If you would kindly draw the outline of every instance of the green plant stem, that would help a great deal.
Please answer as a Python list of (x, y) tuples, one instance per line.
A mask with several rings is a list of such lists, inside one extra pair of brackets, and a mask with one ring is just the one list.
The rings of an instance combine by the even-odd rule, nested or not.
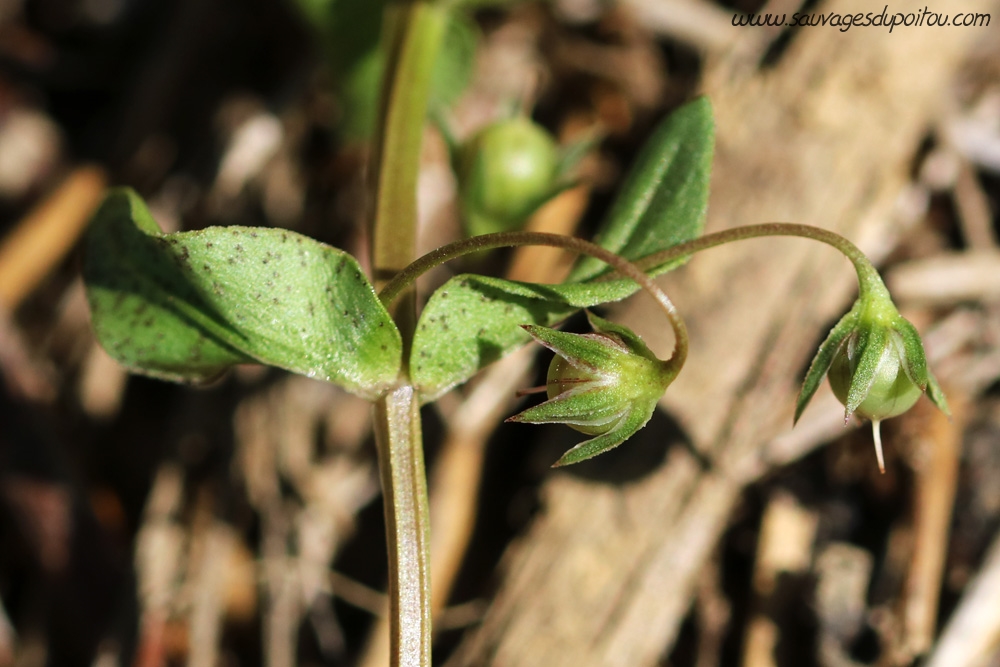
[(387, 543), (389, 556), (390, 652), (393, 667), (429, 667), (431, 658), (430, 563), (429, 557), (430, 527), (427, 486), (423, 454), (419, 404), (413, 386), (402, 385), (377, 401), (374, 408), (376, 440), (391, 445), (385, 449), (386, 461), (382, 463), (383, 453), (380, 448), (380, 471), (386, 520)]
[[(442, 41), (448, 13), (428, 1), (391, 3), (386, 9), (383, 34), (386, 64), (372, 164), (373, 183), (372, 266), (376, 286), (385, 282), (414, 259), (417, 217), (416, 185), (434, 61)], [(389, 310), (403, 338), (403, 358), (400, 385), (377, 401), (374, 411), (376, 440), (384, 500), (388, 549), (390, 606), (390, 654), (392, 667), (431, 667), (431, 648), (429, 514), (418, 405), (407, 376), (409, 350), (416, 319), (416, 305), (412, 289)]]
[[(433, 65), (447, 25), (447, 13), (428, 2), (391, 3), (386, 11), (385, 30), (388, 55), (383, 94), (380, 106), (379, 131), (375, 139), (373, 169), (374, 214), (372, 225), (372, 261), (376, 288), (384, 283), (415, 258), (417, 215), (416, 188)], [(415, 320), (415, 305), (410, 294), (390, 311), (405, 341), (410, 341)], [(408, 348), (408, 343), (404, 343), (404, 369)]]
[[(872, 297), (889, 298), (888, 291), (874, 266), (861, 250), (850, 241), (839, 234), (814, 226), (792, 223), (773, 222), (743, 226), (709, 234), (644, 257), (635, 261), (636, 266), (643, 270), (649, 270), (664, 264), (709, 248), (744, 239), (779, 236), (787, 236), (807, 238), (830, 245), (839, 251), (853, 263), (859, 282), (860, 298), (865, 299)], [(614, 279), (614, 275), (602, 276), (599, 280)]]
[(546, 233), (517, 231), (481, 235), (446, 245), (422, 256), (397, 274), (379, 293), (379, 298), (388, 308), (400, 295), (410, 288), (418, 277), (427, 271), (450, 260), (469, 254), (498, 248), (536, 245), (555, 247), (594, 257), (606, 263), (622, 276), (634, 281), (656, 300), (670, 322), (675, 335), (675, 347), (669, 363), (678, 372), (685, 362), (688, 351), (688, 334), (683, 320), (665, 292), (635, 264), (616, 254), (593, 243), (574, 237)]

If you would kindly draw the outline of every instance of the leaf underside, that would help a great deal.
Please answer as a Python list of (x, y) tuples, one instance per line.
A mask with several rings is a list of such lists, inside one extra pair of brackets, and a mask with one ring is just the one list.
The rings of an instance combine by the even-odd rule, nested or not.
[[(623, 299), (639, 289), (629, 280), (590, 281), (608, 271), (604, 263), (584, 257), (577, 263), (568, 282), (561, 285), (538, 285), (472, 275), (455, 276), (431, 296), (421, 315), (414, 338), (409, 375), (421, 393), (422, 403), (433, 400), (531, 339), (518, 325), (529, 324), (552, 326), (580, 309)], [(711, 108), (703, 97), (679, 109), (659, 127), (642, 151), (595, 239), (601, 246), (634, 260), (695, 238), (702, 233), (706, 211), (714, 137)], [(652, 268), (650, 275), (659, 275), (682, 264), (683, 259)]]
[(267, 364), (339, 384), (351, 392), (372, 398), (397, 379), (401, 357), (400, 335), (354, 258), (345, 253), (288, 230), (237, 227), (215, 228), (163, 235), (138, 195), (127, 189), (111, 190), (91, 224), (86, 243), (84, 274), (96, 334), (107, 351), (128, 369), (168, 380), (201, 381), (214, 377), (233, 364), (251, 362)]

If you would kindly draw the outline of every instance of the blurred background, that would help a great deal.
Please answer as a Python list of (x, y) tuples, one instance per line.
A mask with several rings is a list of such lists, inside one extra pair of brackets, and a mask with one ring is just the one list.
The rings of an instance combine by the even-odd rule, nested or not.
[[(475, 4), (450, 30), (441, 119), (427, 126), (419, 185), (423, 250), (462, 236), (461, 208), (446, 135), (464, 140), (492, 121), (519, 114), (533, 118), (563, 146), (590, 139), (570, 187), (531, 216), (530, 228), (587, 236), (596, 228), (643, 140), (670, 111), (700, 93), (711, 97), (718, 127), (708, 230), (776, 220), (812, 223), (848, 235), (879, 264), (903, 314), (917, 325), (954, 412), (949, 420), (923, 400), (908, 414), (884, 424), (888, 472), (878, 475), (869, 429), (843, 423), (843, 410), (825, 386), (794, 430), (791, 426), (797, 385), (827, 330), (851, 304), (856, 288), (850, 266), (833, 251), (802, 240), (759, 240), (709, 252), (663, 280), (692, 331), (692, 357), (649, 426), (623, 448), (558, 473), (548, 467), (581, 436), (567, 428), (501, 424), (519, 408), (515, 391), (542, 383), (548, 358), (531, 348), (510, 357), (423, 412), (433, 512), (436, 664), (539, 666), (1000, 665), (1000, 225), (1000, 5), (990, 0), (961, 0), (930, 11), (987, 13), (993, 24), (965, 27), (734, 27), (734, 15), (750, 12), (840, 14), (872, 10), (840, 0), (555, 0)], [(179, 386), (125, 374), (94, 342), (80, 272), (79, 237), (107, 185), (136, 187), (165, 231), (233, 224), (291, 228), (367, 259), (365, 170), (379, 68), (372, 60), (382, 4), (333, 0), (0, 0), (0, 665), (268, 665), (383, 665), (386, 562), (381, 504), (368, 404), (330, 385), (270, 369), (243, 366), (208, 387)], [(562, 254), (535, 250), (494, 255), (429, 276), (426, 289), (469, 268), (535, 282), (558, 282), (569, 264)], [(604, 313), (635, 328), (662, 357), (671, 349), (665, 325), (640, 297)], [(898, 0), (886, 12), (920, 13), (924, 4)]]

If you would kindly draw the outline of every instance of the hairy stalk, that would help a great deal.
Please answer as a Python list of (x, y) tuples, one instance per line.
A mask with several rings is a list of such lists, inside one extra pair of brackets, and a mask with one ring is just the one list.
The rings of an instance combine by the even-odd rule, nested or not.
[[(430, 665), (431, 645), (430, 568), (429, 552), (430, 532), (427, 484), (424, 464), (419, 403), (412, 386), (402, 385), (377, 402), (374, 410), (376, 441), (390, 444), (384, 452), (380, 451), (380, 472), (385, 506), (387, 542), (389, 556), (390, 642), (391, 665), (395, 667), (424, 667)], [(383, 453), (388, 460), (382, 463)]]
[[(666, 263), (709, 248), (744, 239), (778, 236), (787, 236), (807, 238), (830, 245), (839, 251), (852, 262), (858, 277), (861, 298), (866, 298), (870, 295), (879, 294), (887, 297), (888, 293), (880, 276), (870, 260), (852, 242), (840, 235), (825, 229), (802, 224), (774, 222), (743, 226), (709, 234), (644, 257), (635, 261), (636, 266), (643, 270), (648, 270)], [(612, 273), (597, 280), (608, 280), (617, 277)]]
[[(433, 66), (447, 23), (447, 12), (426, 0), (391, 3), (386, 10), (383, 34), (387, 59), (372, 164), (373, 195), (372, 264), (376, 286), (385, 282), (414, 258), (417, 216), (416, 183)], [(399, 387), (380, 398), (373, 411), (385, 510), (389, 567), (390, 663), (393, 667), (429, 667), (431, 663), (431, 637), (429, 545), (429, 513), (418, 404), (406, 377), (410, 341), (416, 319), (415, 299), (411, 290), (389, 310), (404, 340), (402, 374)]]
[(675, 333), (675, 345), (670, 364), (679, 371), (686, 359), (688, 351), (688, 336), (685, 324), (668, 296), (655, 282), (634, 263), (591, 242), (579, 238), (549, 233), (516, 231), (481, 235), (446, 245), (422, 256), (401, 271), (383, 287), (378, 296), (385, 306), (390, 307), (399, 296), (412, 286), (415, 280), (425, 272), (450, 260), (469, 254), (498, 248), (534, 245), (556, 247), (591, 256), (604, 262), (613, 268), (619, 275), (634, 281), (656, 301), (667, 317)]
[[(422, 141), (428, 106), (432, 69), (447, 23), (447, 13), (428, 2), (391, 3), (386, 12), (387, 71), (380, 109), (379, 131), (375, 140), (372, 174), (374, 199), (372, 229), (372, 261), (376, 288), (382, 285), (415, 258), (417, 214), (416, 188)], [(399, 328), (404, 342), (404, 357), (409, 354), (407, 341), (411, 339), (416, 309), (410, 294), (390, 311)]]

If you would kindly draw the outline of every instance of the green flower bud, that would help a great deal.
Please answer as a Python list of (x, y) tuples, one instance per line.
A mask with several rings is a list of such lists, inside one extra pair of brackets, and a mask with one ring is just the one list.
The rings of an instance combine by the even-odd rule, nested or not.
[(884, 464), (880, 434), (880, 421), (903, 413), (914, 405), (923, 392), (945, 413), (949, 412), (946, 400), (935, 379), (928, 369), (921, 339), (914, 326), (899, 314), (883, 287), (857, 301), (851, 311), (838, 322), (820, 348), (810, 367), (800, 393), (795, 417), (796, 422), (826, 374), (833, 392), (845, 407), (845, 421), (853, 414), (871, 420), (879, 467), (884, 473)]
[(549, 399), (512, 417), (507, 421), (534, 423), (564, 423), (577, 430), (596, 437), (579, 444), (564, 455), (555, 465), (560, 466), (583, 461), (618, 446), (645, 425), (651, 417), (658, 401), (680, 369), (671, 362), (659, 360), (631, 330), (588, 313), (594, 334), (573, 334), (533, 325), (523, 326), (530, 335), (557, 354), (550, 365), (546, 388)]
[(562, 188), (557, 183), (560, 164), (559, 148), (548, 132), (527, 118), (518, 117), (493, 123), (479, 132), (459, 147), (455, 160), (462, 211), (467, 233), (471, 236), (516, 229), (522, 226), (533, 212)]

